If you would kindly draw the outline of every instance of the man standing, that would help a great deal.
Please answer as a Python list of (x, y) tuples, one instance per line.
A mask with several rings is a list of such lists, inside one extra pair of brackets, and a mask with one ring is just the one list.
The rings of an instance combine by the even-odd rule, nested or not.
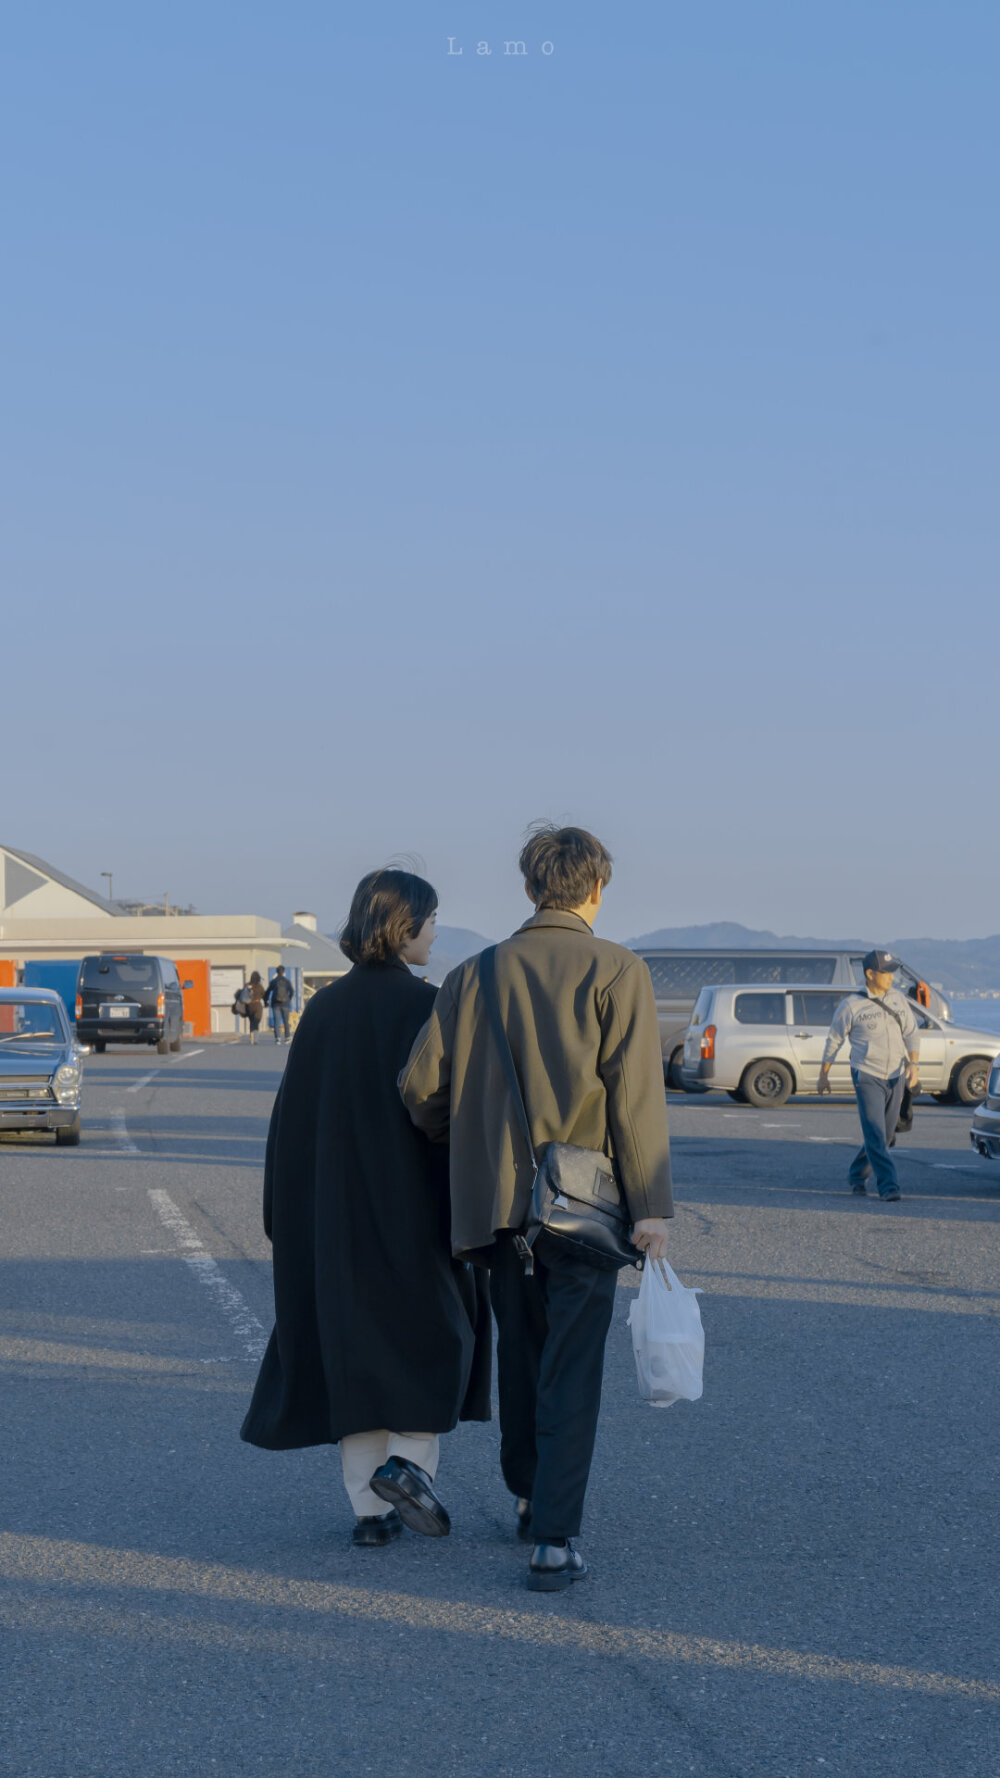
[[(413, 1121), (433, 1139), (449, 1138), (453, 1250), (491, 1267), (491, 1297), (497, 1323), (502, 1472), (517, 1501), (518, 1536), (533, 1545), (527, 1585), (534, 1590), (561, 1591), (588, 1571), (570, 1540), (579, 1533), (599, 1414), (605, 1344), (618, 1277), (562, 1249), (543, 1229), (534, 1245), (534, 1272), (527, 1276), (514, 1242), (527, 1217), (533, 1180), (531, 1162), (483, 996), (479, 958), (449, 973), (399, 1082)], [(635, 953), (593, 936), (592, 928), (611, 874), (611, 858), (601, 843), (583, 829), (536, 828), (520, 855), (520, 866), (535, 914), (494, 953), (495, 990), (527, 1111), (536, 1155), (552, 1143), (568, 1143), (613, 1157), (636, 1248), (653, 1260), (665, 1257), (672, 1196), (662, 1061), (652, 983), (645, 963)]]
[(265, 999), (270, 1003), (273, 1020), (275, 1043), (289, 1042), (289, 1017), (294, 996), (291, 983), (287, 979), (284, 966), (278, 965), (274, 976), (267, 989)]
[(867, 990), (847, 996), (836, 1009), (824, 1051), (817, 1088), (821, 1095), (830, 1091), (829, 1075), (831, 1064), (847, 1038), (850, 1044), (850, 1060), (864, 1143), (850, 1164), (849, 1177), (853, 1193), (866, 1194), (866, 1180), (872, 1171), (882, 1201), (899, 1201), (900, 1193), (890, 1145), (894, 1136), (905, 1086), (917, 1092), (919, 1071), (919, 1044), (916, 1021), (909, 1001), (891, 985), (899, 960), (885, 951), (873, 950), (863, 960)]

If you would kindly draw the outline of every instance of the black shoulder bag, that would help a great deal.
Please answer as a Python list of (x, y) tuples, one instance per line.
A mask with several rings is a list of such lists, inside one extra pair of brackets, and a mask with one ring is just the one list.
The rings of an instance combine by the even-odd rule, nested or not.
[(609, 1158), (601, 1152), (569, 1144), (550, 1143), (540, 1161), (536, 1158), (525, 1101), (501, 1013), (496, 983), (494, 946), (480, 955), (480, 979), (484, 1000), (532, 1167), (533, 1183), (529, 1213), (514, 1241), (530, 1276), (534, 1267), (533, 1248), (539, 1233), (598, 1269), (613, 1270), (641, 1263), (642, 1255), (630, 1239), (630, 1220)]

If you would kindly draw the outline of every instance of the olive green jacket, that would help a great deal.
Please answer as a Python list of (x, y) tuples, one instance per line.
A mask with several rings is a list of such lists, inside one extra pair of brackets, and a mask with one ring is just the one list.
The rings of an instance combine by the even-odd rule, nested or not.
[[(582, 919), (569, 913), (543, 908), (496, 950), (496, 979), (502, 1013), (526, 1101), (536, 1154), (555, 1141), (600, 1150), (613, 1157), (631, 1220), (673, 1216), (669, 1146), (662, 1061), (652, 983), (646, 964), (634, 952), (596, 937)], [(414, 1123), (432, 1139), (449, 1140), (453, 1251), (484, 1258), (498, 1231), (522, 1226), (529, 1206), (533, 1171), (483, 1002), (477, 957), (450, 972), (439, 990), (429, 1020), (416, 1039), (398, 1086)]]

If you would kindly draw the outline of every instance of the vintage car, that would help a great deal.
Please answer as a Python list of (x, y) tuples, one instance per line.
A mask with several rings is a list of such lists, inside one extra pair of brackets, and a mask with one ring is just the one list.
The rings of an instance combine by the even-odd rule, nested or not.
[(59, 1146), (77, 1146), (81, 1132), (80, 1111), (82, 1080), (82, 1055), (59, 994), (49, 988), (0, 988), (0, 1132), (53, 1131)]

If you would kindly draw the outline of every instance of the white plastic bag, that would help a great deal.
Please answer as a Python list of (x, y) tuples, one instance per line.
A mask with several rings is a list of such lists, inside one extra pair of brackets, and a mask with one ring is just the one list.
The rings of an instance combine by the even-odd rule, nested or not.
[(640, 1397), (653, 1407), (667, 1407), (679, 1399), (698, 1400), (703, 1392), (704, 1333), (697, 1298), (699, 1290), (684, 1287), (666, 1261), (645, 1261), (638, 1296), (629, 1309), (628, 1322), (631, 1328)]

